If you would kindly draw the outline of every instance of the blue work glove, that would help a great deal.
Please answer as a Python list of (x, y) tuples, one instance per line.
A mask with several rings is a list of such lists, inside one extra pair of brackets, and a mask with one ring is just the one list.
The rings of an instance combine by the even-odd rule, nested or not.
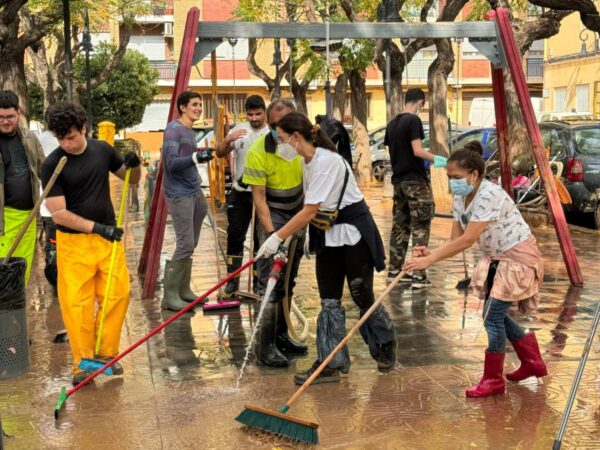
[(138, 166), (142, 163), (139, 157), (133, 152), (127, 152), (124, 156), (123, 161), (124, 159), (124, 165), (126, 169), (139, 167)]
[(119, 228), (115, 225), (106, 225), (95, 222), (93, 228), (92, 233), (98, 234), (105, 239), (111, 242), (120, 241), (124, 232), (122, 228)]
[(433, 166), (435, 168), (445, 168), (447, 165), (447, 158), (438, 155), (434, 155), (434, 159)]
[(196, 163), (203, 163), (208, 162), (214, 159), (214, 154), (213, 156), (214, 148), (210, 148), (206, 147), (208, 148), (204, 148), (198, 149), (198, 150), (193, 156), (193, 158)]

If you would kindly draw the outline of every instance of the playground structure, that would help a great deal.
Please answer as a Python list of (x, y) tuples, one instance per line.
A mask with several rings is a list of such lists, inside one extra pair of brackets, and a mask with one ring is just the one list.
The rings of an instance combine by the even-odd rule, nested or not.
[[(448, 23), (334, 23), (256, 23), (234, 22), (199, 22), (199, 9), (193, 7), (188, 13), (168, 121), (176, 118), (176, 99), (178, 95), (188, 89), (191, 68), (211, 53), (212, 63), (213, 102), (216, 102), (216, 85), (217, 81), (215, 49), (228, 39), (246, 38), (329, 39), (360, 38), (375, 39), (420, 38), (467, 38), (491, 63), (502, 187), (513, 197), (507, 136), (508, 122), (503, 71), (508, 70), (514, 84), (526, 127), (531, 140), (534, 158), (544, 185), (548, 204), (571, 285), (583, 285), (583, 279), (557, 190), (555, 179), (545, 152), (543, 142), (535, 116), (519, 54), (512, 30), (508, 11), (502, 8), (489, 12), (488, 22)], [(150, 215), (138, 270), (143, 280), (142, 296), (149, 299), (154, 296), (160, 265), (160, 257), (167, 217), (167, 209), (162, 187), (163, 169), (160, 165), (152, 200)], [(222, 186), (223, 162), (214, 161), (211, 168), (211, 193), (219, 202), (224, 202)], [(215, 128), (217, 143), (224, 137), (224, 126)], [(216, 123), (224, 123), (224, 112), (222, 107), (217, 114)]]

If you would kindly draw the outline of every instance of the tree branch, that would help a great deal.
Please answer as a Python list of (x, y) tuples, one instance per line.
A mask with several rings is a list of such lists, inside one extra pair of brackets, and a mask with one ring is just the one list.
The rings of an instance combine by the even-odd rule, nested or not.
[(21, 8), (26, 4), (28, 0), (3, 0), (0, 4), (0, 8), (2, 8), (1, 19), (2, 23), (8, 26), (10, 24), (14, 21)]
[(422, 8), (420, 14), (420, 20), (421, 22), (425, 22), (427, 21), (427, 17), (431, 8), (433, 4), (434, 0), (427, 0), (425, 4)]
[[(119, 31), (119, 45), (114, 55), (106, 66), (101, 71), (98, 75), (91, 79), (91, 88), (94, 89), (107, 81), (111, 74), (121, 62), (126, 53), (131, 34), (131, 28), (124, 24)], [(85, 91), (85, 87), (82, 85), (77, 85), (75, 89), (79, 92)]]
[(355, 13), (354, 7), (351, 0), (340, 0), (339, 4), (347, 18), (350, 22), (355, 22), (357, 18), (356, 11)]
[(256, 54), (258, 47), (258, 42), (256, 38), (249, 38), (249, 50), (247, 60), (249, 70), (253, 75), (258, 77), (266, 84), (269, 91), (273, 90), (275, 86), (275, 81), (260, 67), (256, 61)]

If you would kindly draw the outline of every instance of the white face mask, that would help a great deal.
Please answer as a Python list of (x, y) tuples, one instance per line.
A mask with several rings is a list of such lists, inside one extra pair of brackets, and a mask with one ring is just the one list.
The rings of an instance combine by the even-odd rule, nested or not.
[(289, 143), (291, 135), (287, 142), (278, 144), (277, 149), (280, 157), (287, 161), (291, 161), (295, 159), (298, 155), (296, 148)]

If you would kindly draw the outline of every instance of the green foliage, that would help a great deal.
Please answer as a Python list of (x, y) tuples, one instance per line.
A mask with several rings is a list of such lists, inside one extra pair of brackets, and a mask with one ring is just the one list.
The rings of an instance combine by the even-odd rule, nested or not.
[[(472, 9), (468, 16), (467, 15), (467, 20), (472, 21), (485, 20), (487, 14), (490, 9), (490, 4), (488, 0), (475, 0), (472, 4)], [(508, 3), (513, 13), (517, 14), (532, 11), (532, 5), (526, 0), (509, 0)]]
[[(92, 110), (95, 124), (107, 120), (115, 122), (117, 130), (133, 126), (141, 122), (146, 106), (151, 103), (158, 90), (157, 86), (158, 76), (156, 69), (150, 67), (148, 59), (141, 53), (128, 49), (120, 64), (111, 74), (107, 81), (92, 91)], [(91, 77), (97, 76), (108, 63), (114, 54), (115, 47), (102, 43), (91, 58)], [(85, 61), (84, 54), (79, 54), (74, 62), (74, 76), (77, 81), (85, 86)], [(80, 93), (80, 103), (86, 108), (86, 91)]]
[(345, 70), (352, 70), (363, 71), (365, 70), (374, 63), (376, 41), (368, 39), (344, 39), (342, 42), (342, 47), (340, 50), (340, 61)]
[(29, 120), (36, 120), (44, 123), (43, 113), (44, 115), (43, 106), (43, 100), (44, 94), (42, 88), (36, 84), (28, 82), (27, 85), (27, 94), (29, 105)]

